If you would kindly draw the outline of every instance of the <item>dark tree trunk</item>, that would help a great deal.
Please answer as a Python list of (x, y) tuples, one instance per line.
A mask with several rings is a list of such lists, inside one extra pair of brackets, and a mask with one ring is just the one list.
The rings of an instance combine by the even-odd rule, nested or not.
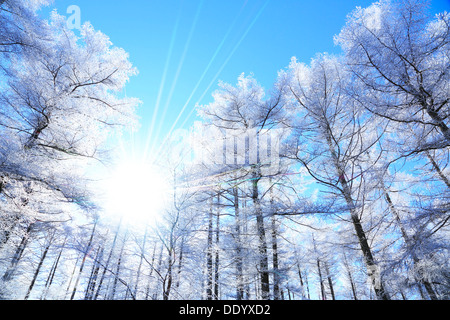
[(97, 222), (95, 222), (89, 241), (84, 253), (84, 257), (81, 263), (79, 273), (71, 295), (70, 300), (73, 300), (76, 293), (78, 284), (82, 274), (84, 268), (85, 262), (91, 250), (92, 242), (97, 224)]
[(255, 209), (256, 221), (256, 225), (259, 243), (258, 247), (259, 259), (259, 267), (261, 290), (261, 300), (270, 300), (270, 289), (268, 263), (267, 246), (265, 230), (264, 219), (261, 207), (258, 190), (258, 182), (261, 178), (261, 176), (259, 168), (254, 168), (252, 178), (252, 199)]
[(25, 234), (22, 238), (21, 242), (16, 250), (16, 251), (9, 266), (5, 272), (5, 273), (2, 278), (3, 281), (6, 282), (11, 280), (14, 273), (19, 262), (28, 243), (28, 241), (29, 237), (34, 225), (32, 222), (31, 224), (29, 224), (26, 230)]
[(206, 299), (208, 300), (212, 300), (213, 298), (213, 251), (212, 253), (213, 247), (212, 249), (213, 241), (213, 222), (212, 203), (211, 206), (209, 213), (208, 220), (208, 226), (207, 249), (207, 253), (206, 251), (207, 257), (206, 256), (207, 262), (207, 273), (206, 278), (207, 276), (206, 287)]
[(35, 272), (33, 276), (33, 278), (27, 291), (27, 293), (24, 299), (24, 300), (28, 300), (28, 299), (33, 288), (36, 280), (38, 276), (43, 263), (47, 255), (50, 245), (50, 243), (49, 243), (44, 250)]

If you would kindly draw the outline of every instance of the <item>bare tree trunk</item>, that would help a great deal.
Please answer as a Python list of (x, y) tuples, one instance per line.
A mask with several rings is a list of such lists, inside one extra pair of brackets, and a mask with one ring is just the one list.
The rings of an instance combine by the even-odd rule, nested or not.
[(236, 296), (236, 300), (242, 300), (244, 297), (244, 289), (243, 266), (242, 248), (241, 235), (241, 221), (239, 207), (239, 199), (238, 188), (234, 186), (233, 191), (234, 200), (235, 218), (235, 232), (236, 254), (236, 273), (237, 271), (236, 278), (237, 283)]
[(359, 240), (360, 246), (363, 253), (368, 271), (369, 277), (371, 278), (375, 293), (378, 299), (383, 300), (390, 300), (390, 298), (384, 287), (379, 271), (374, 259), (364, 231), (359, 218), (356, 212), (352, 212), (351, 216), (356, 233)]
[(172, 257), (172, 250), (169, 250), (168, 253), (168, 266), (167, 277), (167, 281), (164, 281), (163, 286), (163, 300), (169, 300), (172, 283), (173, 278), (172, 274), (173, 264), (174, 263)]
[(33, 276), (33, 278), (27, 291), (27, 293), (24, 299), (24, 300), (28, 300), (28, 299), (33, 288), (36, 280), (38, 276), (43, 263), (47, 255), (49, 248), (51, 244), (51, 242), (50, 240), (48, 244), (45, 248), (37, 267)]
[(330, 289), (331, 294), (332, 298), (332, 300), (335, 300), (335, 297), (333, 284), (330, 272), (328, 265), (328, 264), (325, 260), (324, 264), (325, 266), (325, 270), (327, 274), (327, 278)]
[(209, 212), (208, 221), (208, 225), (207, 248), (207, 258), (206, 256), (207, 262), (206, 260), (207, 268), (207, 273), (206, 278), (207, 276), (206, 287), (206, 300), (212, 300), (213, 298), (213, 255), (212, 250), (213, 250), (212, 246), (213, 242), (213, 221), (212, 204), (211, 202), (211, 207)]
[(11, 280), (14, 273), (19, 262), (28, 243), (28, 241), (29, 237), (34, 225), (34, 223), (30, 223), (32, 224), (29, 224), (26, 230), (25, 234), (22, 238), (21, 242), (16, 250), (16, 251), (9, 266), (5, 272), (2, 278), (3, 281), (6, 282)]
[(345, 252), (344, 253), (344, 265), (346, 269), (349, 279), (352, 291), (353, 297), (354, 300), (358, 300), (357, 296), (356, 289), (353, 278), (347, 258)]
[[(248, 252), (248, 248), (242, 247), (243, 252), (242, 256), (243, 262), (243, 268), (244, 274), (243, 272), (244, 288), (244, 300), (252, 300), (251, 291), (251, 282), (249, 273), (247, 271), (250, 267), (250, 266), (246, 257)], [(249, 234), (249, 220), (247, 208), (247, 199), (243, 198), (241, 202), (243, 210), (242, 215), (242, 234), (244, 235), (242, 239), (246, 241)]]
[(122, 246), (120, 251), (118, 260), (115, 273), (114, 276), (114, 278), (112, 290), (110, 297), (110, 300), (114, 300), (117, 290), (117, 286), (121, 269), (121, 265), (122, 261), (124, 248), (125, 248), (126, 238), (124, 238), (123, 241)]
[(312, 235), (312, 239), (314, 252), (316, 256), (316, 263), (319, 279), (320, 285), (320, 289), (322, 300), (327, 300), (327, 298), (324, 284), (324, 280), (322, 274), (321, 262), (320, 257), (319, 250), (318, 252), (315, 240), (314, 235)]
[[(385, 194), (385, 198), (391, 211), (395, 218), (401, 231), (403, 237), (407, 247), (411, 249), (412, 243), (411, 245), (411, 240), (403, 226), (401, 221), (400, 216), (391, 199), (389, 194), (385, 188), (382, 188)], [(414, 275), (419, 284), (423, 284), (431, 300), (438, 300), (437, 296), (431, 284), (428, 280), (423, 277), (423, 273), (424, 272), (420, 271), (418, 276)], [(420, 259), (416, 255), (413, 250), (411, 250), (413, 259), (414, 265), (418, 265), (420, 263)]]
[(322, 275), (320, 263), (320, 259), (318, 257), (316, 262), (317, 266), (318, 272), (319, 277), (320, 285), (322, 300), (327, 300), (326, 296), (325, 289), (323, 281), (324, 281)]
[(219, 299), (219, 250), (220, 232), (219, 234), (220, 226), (220, 194), (218, 194), (217, 197), (217, 209), (216, 224), (215, 255), (214, 277), (214, 299), (217, 300)]
[(259, 277), (256, 275), (254, 278), (255, 295), (255, 299), (261, 299), (260, 286), (261, 283)]
[(379, 270), (377, 266), (367, 239), (366, 234), (363, 228), (351, 193), (351, 189), (346, 179), (344, 170), (334, 149), (332, 140), (331, 133), (327, 131), (326, 138), (334, 165), (339, 178), (339, 182), (342, 188), (341, 191), (344, 198), (349, 208), (352, 222), (362, 251), (369, 276), (371, 279), (377, 298), (381, 300), (390, 300), (390, 298), (384, 287), (383, 281), (381, 279)]
[(271, 219), (271, 223), (272, 253), (273, 275), (273, 296), (274, 300), (279, 300), (283, 297), (280, 291), (280, 275), (278, 253), (278, 241), (277, 236), (278, 232), (277, 227), (277, 221), (275, 209), (274, 204), (274, 199), (273, 192), (274, 186), (272, 183), (272, 178), (269, 178), (270, 194), (270, 208), (272, 216)]
[(426, 154), (436, 172), (437, 172), (442, 181), (445, 183), (448, 188), (450, 188), (450, 182), (447, 177), (442, 171), (439, 166), (433, 158), (430, 153), (431, 152), (426, 151)]
[(101, 277), (95, 294), (93, 298), (93, 300), (97, 300), (97, 299), (102, 288), (102, 287), (107, 269), (108, 271), (109, 266), (116, 243), (117, 239), (120, 229), (122, 221), (122, 219), (121, 219), (116, 230), (111, 248), (106, 262), (103, 268), (102, 276)]
[(273, 290), (274, 300), (279, 300), (280, 298), (280, 276), (279, 272), (278, 253), (277, 232), (277, 228), (275, 215), (273, 216), (272, 217), (272, 253), (273, 259), (272, 257), (273, 263)]
[(136, 281), (134, 289), (134, 296), (137, 297), (137, 293), (139, 282), (142, 264), (143, 262), (144, 254), (148, 228), (146, 226), (144, 236), (142, 247), (140, 255), (140, 260), (137, 272)]
[(181, 276), (183, 259), (184, 247), (185, 242), (184, 235), (181, 240), (179, 257), (178, 264), (177, 278), (176, 287), (178, 289), (180, 285)]
[(60, 251), (59, 252), (57, 257), (51, 269), (48, 277), (44, 286), (44, 290), (43, 291), (40, 299), (43, 300), (45, 300), (49, 289), (53, 281), (55, 273), (59, 264), (60, 259), (65, 246), (66, 240), (65, 240)]
[(84, 257), (81, 263), (79, 273), (76, 280), (72, 293), (70, 300), (73, 300), (76, 293), (78, 284), (81, 277), (82, 273), (85, 263), (86, 259), (88, 256), (91, 250), (92, 242), (97, 224), (97, 221), (96, 221), (93, 228), (88, 244), (85, 250)]
[(103, 256), (103, 247), (99, 247), (94, 261), (91, 273), (86, 291), (85, 298), (85, 300), (92, 300), (93, 298), (97, 280), (101, 263), (100, 263)]
[(258, 181), (260, 180), (261, 176), (259, 167), (254, 168), (252, 176), (252, 200), (254, 205), (256, 218), (256, 225), (259, 242), (258, 248), (259, 258), (259, 268), (261, 287), (261, 300), (269, 300), (270, 296), (270, 291), (269, 276), (268, 265), (267, 246), (265, 230), (264, 219), (261, 207), (258, 191)]
[[(158, 264), (156, 270), (158, 274), (161, 274), (162, 260), (164, 248), (162, 244), (161, 247), (161, 249), (159, 253), (158, 262)], [(153, 299), (156, 300), (158, 299), (159, 287), (160, 282), (158, 280), (157, 284), (156, 289), (153, 295)]]
[(156, 250), (157, 244), (155, 243), (153, 250), (151, 264), (150, 272), (148, 278), (147, 287), (146, 289), (145, 300), (148, 300), (150, 292), (151, 281), (154, 268), (154, 264), (156, 257)]
[(173, 267), (176, 261), (175, 253), (176, 247), (176, 240), (174, 240), (174, 234), (178, 221), (180, 215), (180, 211), (177, 207), (175, 201), (176, 199), (174, 195), (174, 205), (177, 211), (176, 219), (172, 223), (170, 231), (170, 237), (168, 243), (166, 247), (168, 255), (168, 266), (166, 274), (163, 280), (163, 300), (169, 300), (171, 290), (173, 281)]
[(74, 275), (75, 275), (78, 264), (78, 262), (80, 258), (80, 256), (78, 255), (70, 278), (69, 281), (68, 285), (66, 289), (65, 298), (66, 300), (67, 294), (68, 296), (70, 290), (69, 290), (71, 286), (73, 279)]
[[(306, 297), (306, 292), (307, 294), (308, 299), (310, 299), (309, 287), (308, 283), (307, 278), (303, 279), (303, 278), (299, 262), (298, 263), (298, 258), (297, 261), (297, 266), (299, 278), (300, 283), (302, 290), (302, 298), (305, 297)], [(306, 283), (306, 289), (307, 289), (305, 293), (305, 281)]]

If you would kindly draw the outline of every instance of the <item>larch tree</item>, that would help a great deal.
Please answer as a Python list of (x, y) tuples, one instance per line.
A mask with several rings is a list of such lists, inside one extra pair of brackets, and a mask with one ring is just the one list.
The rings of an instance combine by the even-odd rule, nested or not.
[[(136, 99), (123, 97), (121, 92), (129, 78), (137, 72), (128, 60), (128, 54), (122, 49), (113, 46), (108, 37), (96, 30), (88, 23), (84, 24), (79, 36), (69, 29), (65, 18), (53, 11), (50, 22), (39, 19), (34, 12), (44, 1), (33, 1), (28, 7), (20, 1), (4, 1), (0, 11), (0, 18), (3, 22), (0, 32), (3, 51), (1, 56), (2, 76), (5, 81), (1, 83), (0, 106), (0, 199), (2, 208), (7, 214), (4, 241), (8, 240), (17, 223), (24, 224), (25, 235), (12, 260), (14, 266), (21, 257), (28, 235), (36, 221), (51, 222), (68, 220), (67, 214), (79, 208), (89, 211), (96, 207), (90, 199), (91, 193), (84, 173), (88, 165), (104, 156), (100, 147), (112, 133), (134, 121), (134, 110), (138, 103)], [(11, 279), (7, 270), (2, 280), (7, 281)], [(13, 6), (10, 11), (6, 6)]]
[[(240, 74), (236, 87), (225, 83), (220, 83), (220, 89), (213, 94), (214, 102), (205, 106), (201, 106), (199, 111), (201, 115), (217, 135), (212, 134), (211, 138), (224, 142), (218, 144), (215, 155), (216, 159), (220, 163), (235, 165), (240, 165), (243, 169), (240, 174), (241, 178), (246, 176), (251, 184), (250, 196), (256, 221), (256, 230), (258, 237), (258, 266), (262, 299), (270, 299), (268, 237), (266, 233), (266, 226), (262, 204), (262, 194), (259, 182), (265, 176), (276, 174), (278, 170), (278, 162), (274, 161), (278, 154), (274, 154), (277, 136), (273, 135), (271, 141), (272, 149), (270, 154), (268, 140), (271, 130), (275, 130), (282, 118), (283, 110), (282, 92), (284, 83), (277, 83), (269, 96), (265, 98), (265, 91), (252, 76)], [(235, 137), (239, 137), (240, 146), (235, 143)]]
[(363, 118), (358, 108), (351, 98), (346, 95), (346, 83), (349, 78), (338, 58), (326, 55), (320, 55), (307, 66), (293, 59), (287, 75), (282, 73), (282, 77), (290, 77), (290, 93), (293, 104), (292, 109), (295, 113), (294, 120), (291, 126), (295, 129), (291, 141), (292, 158), (297, 159), (307, 170), (310, 175), (320, 184), (330, 190), (331, 195), (344, 202), (344, 210), (348, 210), (361, 251), (364, 257), (368, 273), (374, 286), (375, 293), (379, 299), (389, 299), (379, 272), (367, 232), (364, 228), (362, 218), (364, 211), (366, 193), (370, 192), (369, 185), (365, 180), (364, 173), (370, 169), (373, 164), (367, 159), (367, 155), (378, 140), (377, 132), (373, 128), (374, 124)]
[[(391, 153), (389, 164), (394, 172), (403, 166), (399, 160), (416, 164), (414, 169), (407, 168), (412, 175), (409, 195), (415, 201), (408, 204), (408, 211), (415, 214), (402, 223), (404, 230), (406, 225), (414, 228), (412, 233), (402, 232), (406, 247), (415, 249), (409, 251), (417, 272), (414, 277), (425, 286), (427, 292), (432, 299), (437, 297), (430, 283), (433, 277), (442, 278), (441, 271), (435, 271), (433, 276), (424, 274), (419, 265), (436, 259), (444, 248), (442, 240), (446, 237), (445, 229), (449, 222), (448, 207), (449, 185), (446, 170), (450, 139), (450, 132), (448, 126), (448, 114), (450, 99), (450, 17), (448, 11), (432, 16), (429, 12), (429, 1), (410, 1), (379, 1), (366, 8), (357, 8), (348, 17), (347, 23), (335, 40), (344, 50), (346, 66), (350, 71), (356, 83), (364, 89), (359, 93), (352, 91), (353, 96), (367, 110), (379, 117), (390, 120), (391, 135), (384, 147)], [(399, 211), (392, 200), (389, 192), (385, 192), (385, 198), (392, 213), (397, 216)], [(405, 169), (399, 170), (397, 177), (405, 173)], [(445, 284), (445, 280), (434, 280)]]
[(335, 40), (344, 49), (347, 67), (365, 86), (383, 95), (372, 94), (373, 100), (368, 98), (364, 106), (375, 114), (395, 121), (412, 125), (414, 130), (419, 126), (427, 126), (435, 130), (427, 130), (428, 134), (417, 148), (441, 148), (450, 144), (450, 132), (447, 125), (450, 85), (449, 73), (450, 69), (450, 15), (445, 12), (432, 17), (427, 11), (428, 3), (424, 1), (411, 0), (407, 1), (396, 1), (385, 0), (374, 3), (367, 8), (358, 8), (349, 15), (347, 23)]

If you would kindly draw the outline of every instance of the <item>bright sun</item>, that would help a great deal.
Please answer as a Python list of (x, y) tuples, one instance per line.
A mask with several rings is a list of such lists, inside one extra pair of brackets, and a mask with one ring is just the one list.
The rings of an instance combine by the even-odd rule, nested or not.
[(164, 204), (168, 197), (169, 189), (168, 179), (162, 175), (160, 170), (153, 166), (140, 161), (124, 161), (117, 166), (111, 173), (110, 177), (107, 181), (106, 192), (107, 190), (105, 209), (112, 214), (121, 216), (129, 222), (138, 224), (145, 223), (152, 223), (158, 220), (164, 209)]

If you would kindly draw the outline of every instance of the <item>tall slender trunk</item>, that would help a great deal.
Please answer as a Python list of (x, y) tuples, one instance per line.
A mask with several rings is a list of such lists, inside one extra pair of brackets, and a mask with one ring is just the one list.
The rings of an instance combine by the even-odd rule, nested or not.
[(173, 254), (173, 249), (172, 249), (168, 251), (168, 268), (166, 276), (167, 281), (164, 281), (163, 286), (163, 300), (169, 300), (171, 288), (172, 286), (173, 277), (172, 272), (174, 260), (172, 256)]
[(185, 240), (184, 235), (181, 239), (180, 250), (178, 262), (177, 273), (177, 277), (176, 288), (178, 289), (180, 285), (181, 279), (182, 266), (183, 260), (184, 248)]
[(98, 277), (99, 272), (104, 249), (103, 247), (99, 247), (93, 264), (91, 273), (86, 291), (85, 298), (85, 300), (92, 300), (94, 295), (96, 284)]
[(442, 171), (439, 166), (429, 152), (427, 150), (426, 154), (432, 165), (434, 169), (437, 173), (441, 179), (446, 185), (449, 189), (450, 187), (450, 182), (447, 177)]
[(320, 285), (320, 290), (322, 298), (322, 300), (327, 300), (326, 289), (324, 284), (325, 280), (323, 274), (323, 269), (322, 265), (324, 266), (326, 274), (326, 277), (328, 281), (333, 301), (334, 299), (334, 292), (333, 287), (329, 273), (329, 270), (326, 261), (322, 262), (320, 258), (320, 254), (317, 248), (315, 239), (313, 234), (312, 238), (314, 251), (316, 256), (316, 263), (319, 277)]
[[(159, 253), (158, 262), (157, 268), (156, 269), (158, 274), (161, 274), (162, 264), (163, 253), (164, 249), (163, 245), (161, 245), (161, 249)], [(156, 289), (153, 295), (153, 299), (156, 300), (158, 299), (158, 294), (160, 289), (159, 287), (160, 283), (158, 280), (157, 284)]]
[(356, 212), (352, 212), (351, 217), (354, 226), (360, 245), (362, 251), (364, 256), (366, 265), (368, 270), (368, 274), (372, 281), (375, 293), (378, 299), (383, 300), (391, 300), (387, 292), (384, 287), (384, 284), (380, 276), (380, 273), (378, 267), (375, 262), (373, 256), (360, 220)]
[(235, 218), (235, 232), (236, 254), (236, 279), (237, 283), (236, 294), (236, 300), (242, 300), (244, 297), (244, 289), (243, 266), (242, 248), (241, 235), (241, 221), (239, 207), (239, 199), (238, 188), (234, 186), (233, 191), (234, 200)]
[(136, 278), (136, 281), (134, 289), (134, 296), (137, 297), (137, 292), (139, 284), (140, 274), (144, 256), (145, 246), (147, 237), (147, 233), (148, 229), (146, 226), (144, 236), (142, 247), (140, 255), (140, 261), (138, 267)]
[(305, 270), (304, 275), (304, 280), (306, 284), (307, 294), (308, 299), (311, 299), (311, 297), (309, 283), (308, 278), (308, 274)]
[[(383, 189), (385, 196), (385, 198), (391, 212), (394, 216), (400, 229), (403, 238), (407, 247), (410, 248), (413, 246), (412, 241), (405, 230), (401, 221), (399, 213), (393, 203), (387, 190), (384, 187)], [(423, 275), (423, 271), (419, 271), (419, 275), (414, 275), (419, 284), (423, 284), (431, 300), (439, 300), (431, 284)], [(414, 265), (419, 265), (420, 260), (414, 252), (415, 251), (411, 249)]]
[(28, 289), (25, 297), (24, 300), (28, 300), (28, 299), (33, 288), (36, 280), (38, 276), (43, 263), (46, 257), (51, 244), (51, 242), (50, 240), (48, 244), (45, 248), (37, 267), (33, 276), (32, 280)]
[[(306, 297), (306, 292), (308, 295), (307, 294), (309, 300), (310, 299), (309, 288), (307, 278), (303, 279), (304, 278), (302, 274), (301, 268), (297, 257), (297, 265), (299, 280), (300, 281), (302, 298)], [(307, 289), (305, 293), (305, 281), (306, 283), (306, 287)], [(305, 275), (306, 277), (306, 274)]]
[(261, 287), (261, 300), (269, 300), (270, 296), (269, 272), (268, 267), (268, 263), (267, 246), (265, 230), (264, 219), (261, 207), (258, 190), (258, 182), (261, 178), (260, 169), (258, 165), (257, 167), (253, 169), (252, 180), (252, 201), (253, 201), (256, 218), (256, 225), (259, 243), (258, 247), (259, 261), (259, 268)]
[(214, 299), (217, 300), (219, 299), (219, 254), (220, 254), (219, 250), (220, 232), (219, 234), (220, 226), (220, 194), (218, 194), (217, 197), (217, 208), (216, 225), (216, 229), (215, 250), (215, 255), (214, 276)]
[(2, 278), (3, 281), (6, 282), (11, 280), (18, 264), (28, 243), (29, 237), (32, 230), (34, 226), (34, 223), (30, 223), (27, 228), (23, 237), (22, 238), (21, 242), (15, 252), (10, 264), (4, 274)]
[(152, 276), (154, 269), (154, 264), (156, 257), (156, 251), (157, 245), (156, 242), (153, 248), (152, 258), (150, 267), (150, 272), (148, 276), (148, 280), (147, 285), (145, 296), (145, 300), (148, 300), (150, 293), (150, 289)]
[[(249, 301), (251, 298), (251, 292), (250, 287), (251, 283), (249, 274), (245, 271), (249, 268), (246, 258), (248, 252), (248, 248), (242, 247), (242, 257), (243, 267), (244, 299)], [(241, 215), (242, 227), (242, 239), (245, 243), (249, 233), (249, 221), (247, 207), (247, 201), (245, 197), (241, 200), (243, 210)]]
[(320, 286), (321, 299), (323, 300), (327, 300), (324, 284), (323, 275), (322, 277), (321, 261), (319, 257), (319, 253), (317, 249), (316, 243), (313, 234), (312, 239), (314, 252), (316, 256), (316, 262), (317, 270), (319, 278)]
[(73, 300), (76, 293), (78, 284), (82, 274), (84, 268), (85, 262), (91, 250), (92, 242), (97, 224), (97, 220), (94, 224), (94, 226), (90, 236), (88, 244), (85, 250), (84, 257), (81, 263), (79, 273), (76, 280), (72, 293), (70, 300)]
[(213, 251), (212, 253), (213, 247), (212, 249), (213, 243), (213, 213), (212, 204), (211, 202), (211, 207), (209, 211), (208, 220), (208, 224), (207, 247), (207, 254), (206, 259), (207, 259), (206, 263), (207, 267), (207, 273), (206, 278), (207, 276), (206, 287), (206, 299), (208, 300), (212, 300), (213, 298)]
[(109, 266), (116, 243), (117, 239), (120, 229), (122, 221), (122, 219), (120, 219), (117, 229), (115, 233), (112, 245), (107, 259), (105, 264), (103, 268), (103, 270), (95, 295), (93, 296), (93, 300), (97, 300), (103, 284), (105, 277), (107, 269), (108, 271)]
[(357, 210), (356, 206), (352, 197), (351, 189), (347, 181), (343, 167), (334, 149), (330, 131), (326, 133), (326, 138), (331, 156), (333, 160), (337, 175), (338, 175), (338, 181), (341, 186), (341, 191), (349, 209), (354, 229), (356, 233), (359, 244), (363, 254), (368, 274), (372, 282), (376, 296), (381, 300), (390, 300), (390, 297), (384, 287), (384, 284), (380, 276), (380, 272), (373, 256), (372, 251), (368, 242), (366, 234), (362, 226)]
[(65, 240), (51, 269), (45, 284), (44, 287), (44, 289), (41, 295), (41, 300), (45, 300), (49, 290), (53, 282), (54, 277), (63, 251), (66, 243), (67, 237)]
[(320, 260), (318, 257), (316, 261), (318, 272), (320, 284), (320, 288), (322, 299), (323, 300), (327, 300), (325, 291), (324, 282), (322, 275)]
[(270, 194), (270, 210), (272, 215), (271, 220), (271, 229), (272, 251), (273, 277), (273, 296), (274, 300), (281, 300), (282, 296), (280, 289), (280, 274), (279, 265), (278, 248), (278, 244), (277, 233), (278, 235), (277, 224), (276, 213), (275, 211), (273, 189), (274, 191), (274, 186), (272, 183), (272, 178), (269, 178)]
[(162, 283), (163, 287), (163, 300), (169, 300), (171, 290), (173, 281), (173, 266), (176, 261), (175, 252), (176, 254), (176, 240), (174, 240), (174, 232), (179, 220), (180, 214), (180, 209), (177, 204), (177, 182), (176, 167), (174, 170), (174, 178), (173, 183), (174, 187), (173, 198), (173, 205), (176, 211), (176, 217), (172, 224), (170, 232), (170, 237), (168, 245), (166, 248), (168, 252), (168, 266), (167, 271)]
[(255, 294), (255, 298), (258, 299), (256, 300), (261, 299), (261, 291), (260, 287), (261, 283), (259, 278), (258, 275), (255, 275), (254, 280)]
[(67, 286), (64, 298), (66, 299), (66, 298), (70, 291), (69, 289), (70, 289), (72, 282), (78, 266), (78, 262), (80, 258), (80, 255), (78, 255), (72, 272), (69, 281), (68, 286)]
[(277, 229), (276, 220), (275, 216), (272, 216), (272, 249), (273, 271), (273, 290), (274, 300), (278, 300), (281, 298), (280, 293), (280, 278), (279, 267), (278, 256)]
[(327, 277), (328, 283), (330, 289), (331, 297), (332, 295), (332, 300), (335, 300), (335, 297), (334, 288), (330, 272), (328, 265), (328, 264), (325, 260), (324, 264), (326, 273), (327, 273)]
[(353, 278), (352, 273), (350, 269), (350, 266), (347, 259), (345, 252), (344, 253), (344, 265), (346, 269), (349, 279), (352, 291), (353, 297), (354, 300), (358, 300), (357, 295), (355, 284)]
[(119, 255), (118, 261), (116, 266), (116, 270), (114, 274), (114, 278), (113, 285), (111, 290), (110, 300), (114, 300), (117, 290), (118, 280), (119, 282), (119, 276), (121, 271), (121, 267), (124, 249), (125, 248), (126, 238), (124, 238), (123, 241), (121, 249)]

